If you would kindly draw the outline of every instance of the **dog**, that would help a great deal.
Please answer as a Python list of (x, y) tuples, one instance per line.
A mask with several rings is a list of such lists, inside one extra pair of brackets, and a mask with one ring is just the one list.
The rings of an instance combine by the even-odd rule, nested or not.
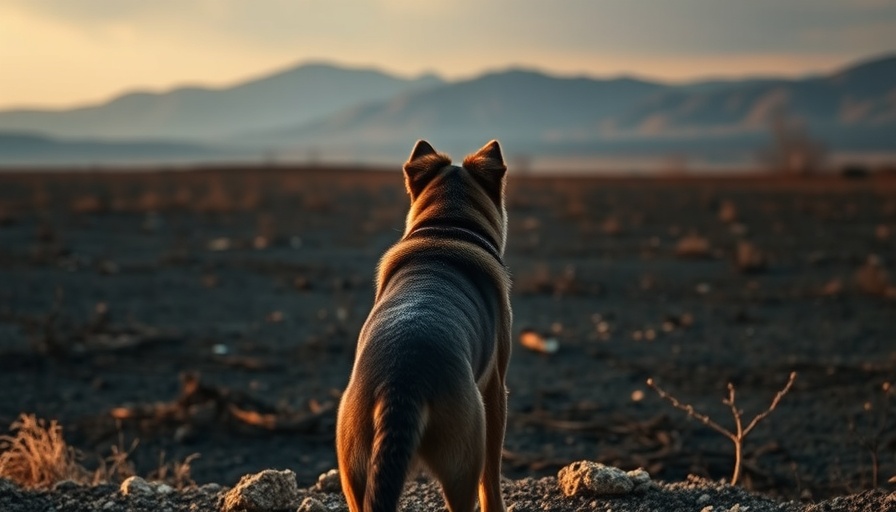
[(450, 512), (473, 512), (478, 498), (482, 512), (503, 512), (505, 507), (501, 491), (501, 461), (507, 410), (505, 379), (511, 348), (510, 275), (503, 261), (507, 227), (504, 197), (506, 167), (498, 141), (491, 141), (457, 166), (423, 139), (417, 143), (403, 169), (410, 205), (403, 237), (383, 255), (378, 266), (374, 304), (360, 332), (351, 376), (340, 402), (337, 419), (336, 445), (341, 485), (351, 512), (395, 512), (409, 472), (421, 462), (439, 481)]

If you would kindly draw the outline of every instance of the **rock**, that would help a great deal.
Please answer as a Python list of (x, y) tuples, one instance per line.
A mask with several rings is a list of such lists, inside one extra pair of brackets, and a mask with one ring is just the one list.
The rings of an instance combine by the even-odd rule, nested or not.
[(123, 481), (120, 487), (120, 492), (124, 495), (149, 495), (154, 493), (153, 487), (144, 479), (138, 476), (131, 476)]
[(70, 479), (66, 479), (57, 482), (53, 485), (52, 490), (60, 492), (70, 492), (82, 486), (78, 483)]
[(216, 494), (224, 489), (222, 485), (215, 483), (209, 483), (203, 485), (199, 487), (199, 490), (205, 493), (210, 494)]
[(622, 470), (617, 468), (590, 461), (579, 461), (562, 468), (558, 473), (558, 483), (562, 491), (566, 496), (583, 495), (614, 495), (630, 493), (636, 487), (631, 477)]
[(169, 494), (173, 492), (174, 492), (174, 488), (171, 486), (167, 484), (163, 483), (158, 483), (155, 487), (156, 492), (157, 492), (161, 494)]
[(265, 470), (253, 475), (246, 475), (241, 478), (238, 484), (223, 497), (223, 504), (221, 508), (222, 512), (267, 512), (284, 511), (292, 509), (296, 506), (299, 496), (295, 473), (290, 470)]
[(320, 501), (314, 498), (310, 497), (306, 497), (302, 502), (298, 508), (296, 512), (329, 512), (329, 509)]
[(639, 468), (628, 472), (626, 474), (631, 480), (634, 486), (633, 488), (633, 492), (643, 492), (650, 488), (652, 484), (649, 473), (645, 469)]
[(315, 487), (318, 491), (329, 493), (337, 493), (341, 492), (341, 483), (339, 473), (337, 469), (333, 469), (321, 474), (319, 477)]

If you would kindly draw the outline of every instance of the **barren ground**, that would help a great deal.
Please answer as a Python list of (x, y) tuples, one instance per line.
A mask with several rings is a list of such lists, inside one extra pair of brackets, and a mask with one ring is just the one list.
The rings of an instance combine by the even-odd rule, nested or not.
[[(551, 476), (569, 462), (588, 458), (625, 469), (646, 468), (656, 481), (676, 482), (653, 490), (666, 500), (688, 486), (743, 498), (742, 490), (708, 484), (731, 476), (734, 449), (727, 439), (664, 402), (644, 382), (649, 378), (728, 428), (734, 423), (723, 401), (732, 382), (746, 421), (765, 408), (793, 370), (799, 374), (792, 390), (746, 440), (744, 486), (752, 498), (785, 509), (827, 500), (824, 510), (864, 510), (854, 503), (892, 504), (896, 466), (896, 394), (884, 390), (896, 377), (896, 300), (891, 297), (896, 250), (896, 179), (656, 179), (540, 178), (511, 175), (508, 196), (510, 228), (506, 260), (513, 273), (515, 329), (532, 328), (559, 341), (559, 352), (547, 356), (515, 345), (508, 380), (510, 407), (505, 458), (509, 500), (555, 510), (590, 508), (549, 494), (550, 480), (521, 480)], [(304, 489), (335, 465), (332, 411), (350, 370), (355, 337), (371, 303), (373, 270), (380, 253), (399, 237), (407, 205), (400, 171), (231, 168), (188, 172), (0, 173), (0, 426), (9, 425), (22, 411), (61, 421), (67, 441), (85, 453), (88, 467), (119, 445), (142, 475), (196, 453), (191, 475), (198, 484), (234, 485), (242, 475), (268, 468), (292, 468)], [(69, 488), (43, 496), (0, 487), (0, 496), (24, 498), (23, 510), (38, 510), (35, 500), (77, 496), (72, 502), (94, 503), (115, 492), (116, 487)], [(761, 252), (765, 264), (750, 272), (734, 264), (739, 242), (747, 241)], [(690, 258), (675, 254), (680, 239), (693, 231), (710, 243)], [(612, 510), (652, 510), (645, 496), (611, 500)], [(187, 510), (184, 500), (214, 500), (191, 493), (172, 497), (172, 510)], [(870, 255), (878, 255), (876, 270), (865, 266)], [(857, 494), (876, 486), (877, 494)], [(686, 481), (689, 474), (709, 479)]]

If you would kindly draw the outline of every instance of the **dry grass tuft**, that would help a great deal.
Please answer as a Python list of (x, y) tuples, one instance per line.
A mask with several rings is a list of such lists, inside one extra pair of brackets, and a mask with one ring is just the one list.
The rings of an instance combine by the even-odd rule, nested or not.
[(191, 462), (200, 457), (198, 453), (191, 454), (182, 461), (176, 461), (166, 462), (164, 451), (160, 455), (158, 468), (149, 474), (149, 480), (164, 482), (179, 490), (186, 488), (197, 485), (191, 476)]
[[(81, 453), (66, 443), (62, 435), (62, 428), (55, 419), (49, 422), (29, 414), (22, 414), (11, 426), (12, 435), (0, 435), (0, 478), (5, 478), (24, 488), (47, 489), (59, 482), (68, 480), (82, 484), (94, 485), (105, 482), (120, 482), (137, 473), (130, 456), (138, 444), (136, 440), (125, 449), (123, 436), (119, 435), (118, 446), (112, 446), (110, 455), (100, 459), (97, 469), (90, 471), (79, 462), (83, 457)], [(165, 482), (178, 489), (196, 485), (191, 476), (191, 462), (200, 456), (194, 453), (182, 461), (165, 462), (163, 453), (158, 468), (149, 474), (148, 480)]]
[(44, 420), (38, 419), (33, 415), (22, 414), (10, 427), (16, 434), (0, 436), (0, 477), (8, 479), (25, 488), (47, 488), (62, 480), (72, 480), (78, 482), (87, 482), (90, 478), (89, 472), (78, 463), (79, 454), (65, 442), (62, 436), (62, 427), (54, 420), (48, 423)]

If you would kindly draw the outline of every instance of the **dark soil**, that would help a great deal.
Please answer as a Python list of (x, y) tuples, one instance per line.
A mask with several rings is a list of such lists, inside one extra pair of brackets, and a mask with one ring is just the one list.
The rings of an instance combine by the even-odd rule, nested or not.
[[(896, 391), (896, 310), (896, 179), (635, 179), (514, 177), (511, 170), (508, 200), (510, 227), (506, 260), (515, 278), (513, 305), (516, 332), (529, 327), (559, 341), (559, 352), (547, 356), (515, 345), (508, 382), (510, 401), (504, 475), (528, 486), (574, 460), (589, 459), (627, 469), (645, 467), (655, 479), (681, 483), (691, 474), (714, 481), (731, 477), (734, 450), (730, 440), (670, 406), (645, 384), (647, 378), (728, 428), (734, 428), (730, 410), (723, 402), (730, 381), (746, 422), (766, 408), (793, 370), (798, 380), (776, 408), (746, 439), (743, 487), (781, 503), (831, 499), (875, 488), (892, 493), (896, 474)], [(400, 236), (407, 205), (400, 171), (229, 168), (198, 171), (37, 173), (0, 173), (0, 425), (8, 425), (23, 411), (62, 422), (66, 439), (85, 454), (88, 467), (116, 446), (126, 449), (141, 475), (197, 452), (191, 474), (197, 483), (231, 486), (243, 475), (269, 468), (292, 468), (304, 488), (334, 466), (333, 408), (349, 374), (356, 336), (371, 304), (373, 275), (378, 256)], [(677, 241), (692, 232), (708, 240), (709, 247), (677, 255)], [(756, 264), (737, 266), (738, 243), (747, 241), (762, 254)]]

